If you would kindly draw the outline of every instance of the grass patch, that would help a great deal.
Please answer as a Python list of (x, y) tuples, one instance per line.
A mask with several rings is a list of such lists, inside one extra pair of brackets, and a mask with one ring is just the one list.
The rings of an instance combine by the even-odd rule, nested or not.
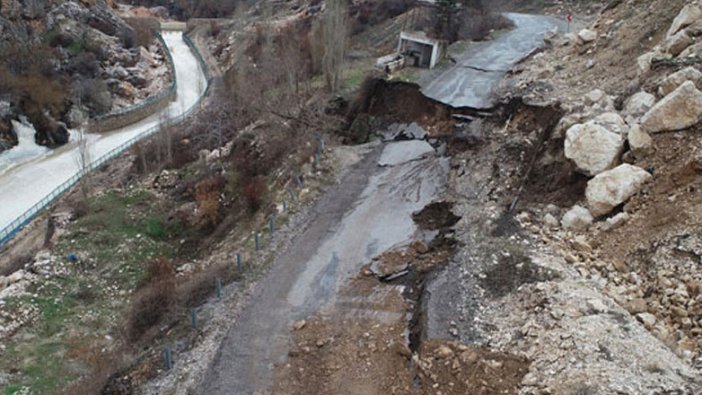
[(85, 47), (83, 42), (81, 41), (74, 41), (69, 44), (66, 48), (66, 49), (69, 53), (71, 56), (75, 56), (84, 51)]
[(147, 192), (137, 190), (124, 193), (112, 192), (91, 199), (89, 212), (69, 226), (68, 232), (57, 245), (55, 252), (64, 257), (71, 253), (78, 254), (78, 262), (61, 262), (69, 273), (40, 282), (29, 289), (30, 294), (7, 299), (5, 309), (11, 311), (32, 310), (35, 318), (6, 342), (7, 351), (0, 362), (0, 370), (17, 372), (19, 377), (13, 385), (6, 387), (3, 394), (24, 393), (27, 389), (33, 394), (53, 393), (91, 369), (89, 350), (109, 345), (108, 335), (113, 333), (132, 294), (146, 276), (146, 262), (156, 256), (173, 256), (177, 253), (172, 241), (177, 240), (183, 227), (167, 223), (160, 201)]

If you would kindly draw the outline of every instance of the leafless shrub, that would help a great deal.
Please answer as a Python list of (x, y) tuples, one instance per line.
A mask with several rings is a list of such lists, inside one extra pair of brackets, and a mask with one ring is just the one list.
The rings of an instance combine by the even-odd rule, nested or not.
[(76, 152), (76, 162), (80, 169), (82, 176), (79, 181), (79, 186), (81, 194), (81, 199), (85, 207), (89, 207), (90, 189), (91, 191), (90, 180), (88, 174), (92, 160), (91, 157), (89, 142), (84, 129), (78, 130), (78, 148)]
[(349, 29), (348, 11), (346, 5), (345, 0), (328, 0), (326, 3), (326, 9), (322, 18), (322, 28), (324, 40), (324, 45), (323, 68), (327, 87), (331, 93), (339, 90), (341, 86), (341, 74), (345, 58), (346, 48)]
[(208, 224), (213, 226), (217, 224), (221, 218), (220, 207), (220, 197), (225, 183), (224, 179), (217, 177), (211, 177), (203, 180), (198, 183), (195, 188), (196, 201), (198, 206), (198, 210), (201, 220), (205, 221)]
[(171, 263), (163, 258), (156, 258), (148, 263), (146, 285), (137, 291), (134, 296), (126, 319), (125, 332), (127, 339), (132, 343), (141, 340), (157, 324), (168, 315), (174, 305), (175, 297), (175, 271)]

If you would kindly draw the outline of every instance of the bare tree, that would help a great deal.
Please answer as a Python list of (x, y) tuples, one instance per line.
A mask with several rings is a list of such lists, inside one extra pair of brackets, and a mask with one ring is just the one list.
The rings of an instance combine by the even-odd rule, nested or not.
[(168, 109), (162, 113), (159, 118), (159, 126), (157, 132), (157, 161), (161, 167), (165, 164), (169, 164), (173, 162), (173, 141), (169, 111)]
[(326, 7), (322, 20), (323, 28), (324, 51), (323, 60), (323, 70), (328, 89), (332, 92), (337, 92), (341, 87), (341, 76), (344, 63), (349, 27), (348, 11), (347, 7), (346, 0), (327, 0)]
[(77, 131), (78, 135), (76, 157), (76, 161), (79, 167), (80, 171), (79, 185), (83, 201), (87, 205), (89, 201), (90, 189), (90, 185), (88, 176), (92, 160), (91, 157), (89, 141), (84, 127), (82, 127)]

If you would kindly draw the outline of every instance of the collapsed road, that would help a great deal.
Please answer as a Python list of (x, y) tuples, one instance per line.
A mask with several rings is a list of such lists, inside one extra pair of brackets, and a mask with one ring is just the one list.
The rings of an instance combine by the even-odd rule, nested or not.
[(422, 93), (426, 96), (455, 108), (469, 107), (475, 109), (486, 109), (494, 107), (495, 99), (492, 94), (494, 90), (510, 69), (518, 62), (543, 45), (543, 38), (547, 32), (562, 29), (563, 23), (551, 17), (510, 13), (504, 15), (515, 24), (515, 28), (503, 34), (494, 40), (474, 44), (457, 60), (456, 64), (444, 71), (437, 77), (431, 76), (431, 79), (420, 82)]
[[(233, 323), (199, 388), (200, 394), (240, 394), (269, 393), (273, 388), (277, 369), (287, 361), (292, 342), (291, 327), (300, 320), (325, 311), (339, 310), (345, 298), (339, 294), (361, 272), (364, 265), (376, 257), (417, 240), (429, 242), (436, 233), (421, 231), (413, 221), (412, 215), (441, 197), (446, 188), (449, 171), (449, 158), (439, 154), (445, 147), (433, 147), (425, 141), (412, 140), (408, 141), (370, 144), (363, 158), (318, 200), (306, 222), (287, 250), (279, 252), (270, 272), (258, 283), (237, 321)], [(514, 14), (508, 14), (518, 27), (493, 41), (475, 46), (468, 51), (458, 65), (443, 73), (434, 81), (423, 86), (423, 94), (454, 107), (470, 107), (481, 109), (492, 107), (492, 89), (503, 77), (509, 68), (541, 45), (544, 33), (558, 25), (552, 18)], [(365, 313), (354, 311), (353, 317), (363, 317)], [(369, 309), (367, 316), (380, 314)]]
[(360, 271), (362, 265), (374, 257), (395, 247), (408, 243), (421, 235), (411, 215), (439, 197), (446, 185), (449, 165), (448, 158), (439, 156), (427, 142), (408, 141), (373, 145), (363, 159), (356, 165), (316, 203), (306, 224), (287, 250), (280, 253), (270, 272), (258, 285), (238, 321), (233, 324), (204, 380), (200, 393), (211, 394), (253, 393), (266, 390), (271, 385), (274, 366), (285, 362), (289, 341), (289, 329), (294, 322), (334, 304), (339, 291)]

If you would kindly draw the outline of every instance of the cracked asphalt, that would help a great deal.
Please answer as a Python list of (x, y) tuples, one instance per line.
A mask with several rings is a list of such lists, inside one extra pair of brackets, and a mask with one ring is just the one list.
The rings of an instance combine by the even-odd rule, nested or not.
[(420, 82), (422, 93), (426, 96), (455, 108), (468, 107), (478, 109), (488, 109), (494, 107), (495, 101), (493, 92), (508, 71), (518, 62), (526, 57), (533, 51), (543, 45), (543, 38), (547, 32), (556, 29), (563, 29), (564, 22), (551, 17), (511, 13), (506, 13), (505, 16), (514, 22), (515, 28), (491, 41), (477, 43), (469, 48), (454, 65), (429, 81)]
[(289, 248), (279, 253), (270, 271), (255, 288), (248, 304), (237, 321), (233, 323), (201, 384), (199, 393), (210, 395), (253, 394), (270, 393), (275, 369), (286, 361), (290, 339), (290, 329), (293, 323), (325, 309), (333, 309), (340, 290), (359, 273), (363, 265), (379, 254), (412, 241), (420, 233), (411, 215), (444, 193), (449, 171), (449, 158), (438, 156), (427, 142), (406, 141), (377, 145), (360, 162), (353, 166), (342, 180), (326, 192), (315, 205), (309, 218), (299, 229), (299, 233)]

